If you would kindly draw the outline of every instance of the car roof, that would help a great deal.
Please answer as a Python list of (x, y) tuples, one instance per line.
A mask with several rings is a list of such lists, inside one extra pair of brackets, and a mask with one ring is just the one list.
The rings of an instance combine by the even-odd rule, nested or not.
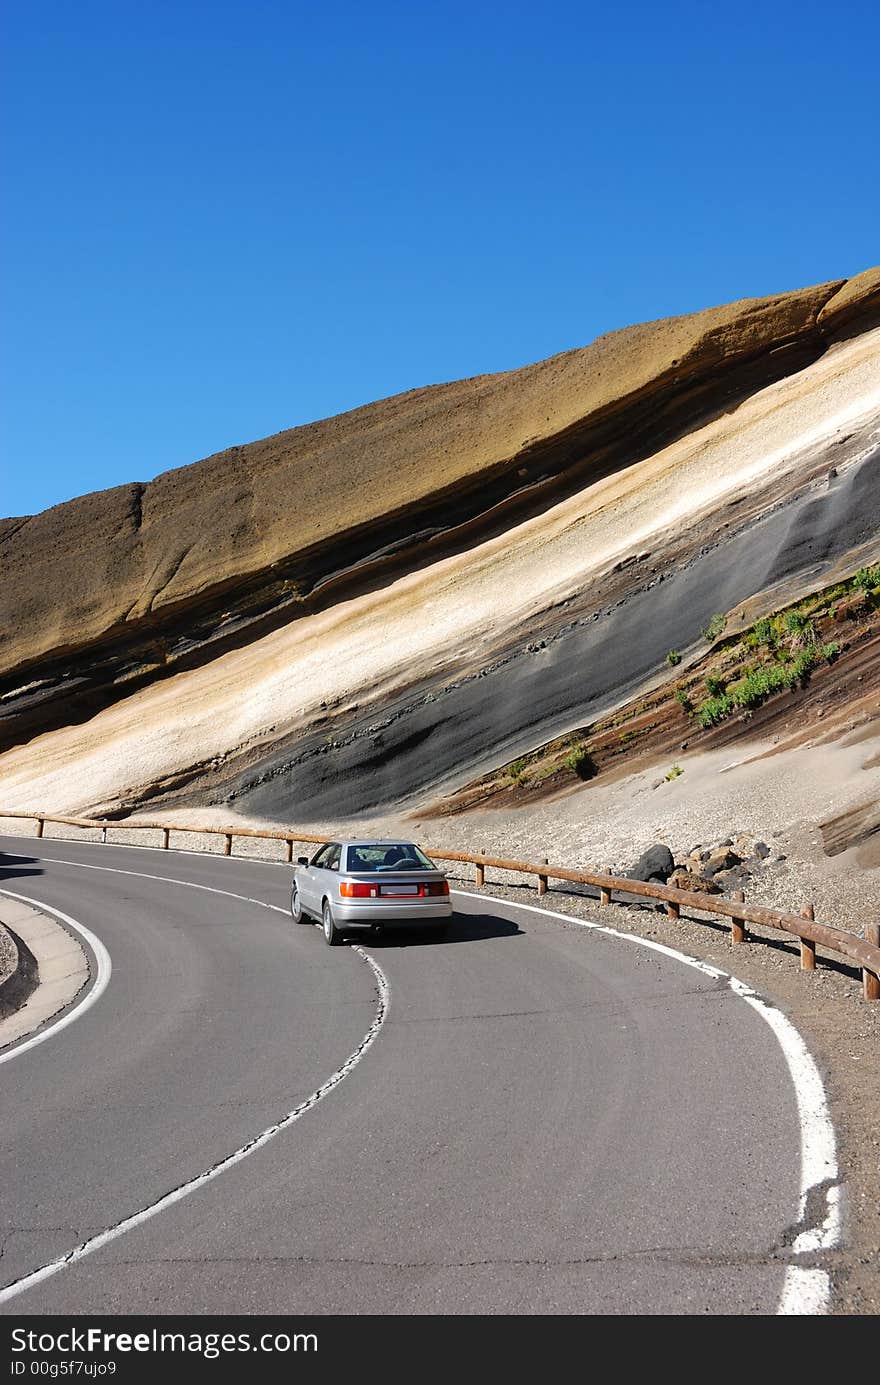
[(358, 837), (359, 838), (340, 839), (339, 844), (344, 847), (354, 846), (363, 847), (401, 845), (418, 845), (410, 839), (402, 837), (381, 839)]

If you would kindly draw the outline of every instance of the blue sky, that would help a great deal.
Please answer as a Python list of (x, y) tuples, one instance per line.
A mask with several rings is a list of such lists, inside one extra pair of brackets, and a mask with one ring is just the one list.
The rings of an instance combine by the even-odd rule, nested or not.
[(7, 0), (4, 23), (2, 514), (26, 514), (87, 491), (151, 476), (221, 449), (416, 386), (525, 364), (629, 323), (849, 275), (880, 261), (876, 72), (880, 11), (866, 0), (835, 3), (629, 3), (310, 3), (275, 0)]

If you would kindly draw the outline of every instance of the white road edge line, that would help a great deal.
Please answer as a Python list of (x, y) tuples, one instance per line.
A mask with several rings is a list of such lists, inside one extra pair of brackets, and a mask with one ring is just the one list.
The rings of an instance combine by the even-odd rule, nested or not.
[(99, 938), (86, 927), (62, 911), (41, 901), (2, 888), (0, 894), (30, 905), (45, 913), (52, 915), (87, 942), (95, 958), (96, 969), (93, 982), (81, 1000), (55, 1021), (25, 1040), (0, 1052), (0, 1064), (7, 1062), (51, 1037), (85, 1013), (101, 997), (109, 982), (112, 969), (110, 954)]
[[(782, 1050), (794, 1085), (801, 1139), (799, 1222), (805, 1221), (811, 1194), (824, 1195), (826, 1214), (821, 1226), (807, 1228), (795, 1238), (790, 1251), (794, 1255), (832, 1249), (839, 1244), (841, 1233), (840, 1189), (835, 1136), (822, 1079), (816, 1064), (798, 1030), (781, 1011), (732, 974), (663, 944), (604, 925), (547, 909), (457, 889), (452, 894), (475, 900), (490, 898), (495, 902), (573, 924), (665, 954), (714, 978), (725, 978), (731, 991), (749, 1004), (772, 1030)], [(810, 1315), (826, 1313), (831, 1287), (828, 1272), (793, 1264), (787, 1266), (777, 1315)]]
[[(390, 1003), (390, 984), (378, 963), (362, 948), (351, 947), (370, 967), (374, 975), (378, 1000), (376, 1012), (367, 1033), (343, 1064), (307, 1098), (277, 1122), (197, 1176), (183, 1183), (153, 1203), (88, 1239), (63, 1256), (0, 1288), (0, 1304), (7, 1302), (105, 1246), (196, 1191), (263, 1146), (300, 1119), (343, 1081), (360, 1061), (374, 1042), (385, 1021)], [(210, 887), (162, 876), (144, 875), (148, 879), (205, 890), (266, 908), (287, 916), (288, 911), (282, 907)], [(80, 924), (55, 909), (51, 910), (82, 934), (106, 955), (109, 975), (109, 955), (98, 939)], [(42, 857), (64, 865), (125, 875), (138, 875), (142, 873)], [(77, 1016), (72, 1011), (53, 1030)], [(37, 901), (27, 900), (40, 908), (50, 909)], [(11, 1058), (22, 1050), (18, 1049), (8, 1053)]]

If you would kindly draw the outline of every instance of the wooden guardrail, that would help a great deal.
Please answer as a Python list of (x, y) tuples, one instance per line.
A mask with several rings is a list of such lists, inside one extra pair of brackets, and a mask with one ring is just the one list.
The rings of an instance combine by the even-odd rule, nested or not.
[[(682, 907), (729, 918), (732, 946), (746, 941), (746, 925), (750, 923), (791, 934), (800, 940), (800, 967), (805, 970), (815, 970), (817, 945), (848, 959), (861, 969), (863, 997), (867, 1000), (880, 1000), (880, 924), (865, 923), (863, 939), (853, 933), (816, 922), (812, 904), (806, 904), (799, 915), (744, 902), (743, 891), (735, 891), (730, 898), (677, 889), (669, 886), (601, 873), (552, 866), (546, 859), (539, 863), (424, 848), (434, 860), (471, 864), (475, 867), (475, 884), (484, 886), (487, 867), (537, 877), (538, 894), (545, 894), (550, 879), (587, 885), (598, 889), (600, 905), (612, 904), (613, 894), (662, 901), (670, 918), (679, 918)], [(224, 855), (232, 856), (234, 837), (281, 841), (286, 845), (286, 862), (291, 863), (295, 843), (322, 844), (333, 839), (296, 832), (243, 827), (209, 827), (142, 820), (119, 822), (0, 810), (0, 817), (37, 822), (36, 838), (42, 838), (46, 822), (100, 831), (105, 842), (108, 831), (152, 830), (162, 832), (161, 846), (168, 850), (171, 832), (224, 836)]]

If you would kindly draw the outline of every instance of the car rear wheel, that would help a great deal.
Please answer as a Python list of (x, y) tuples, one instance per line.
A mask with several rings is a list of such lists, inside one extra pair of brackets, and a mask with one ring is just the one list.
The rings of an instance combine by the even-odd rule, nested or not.
[(342, 934), (333, 920), (332, 911), (329, 901), (325, 899), (323, 907), (322, 918), (323, 931), (325, 940), (328, 945), (333, 946), (342, 944)]
[(309, 921), (302, 907), (300, 894), (297, 883), (292, 886), (290, 909), (292, 919), (295, 924), (303, 924)]

